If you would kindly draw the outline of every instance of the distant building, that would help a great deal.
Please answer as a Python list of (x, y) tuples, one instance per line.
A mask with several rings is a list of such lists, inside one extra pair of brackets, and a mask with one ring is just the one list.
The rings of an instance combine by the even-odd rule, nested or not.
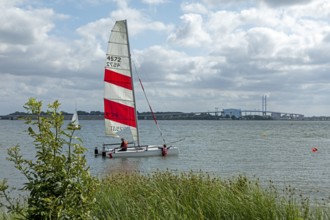
[(281, 113), (277, 112), (272, 112), (271, 115), (272, 119), (276, 120), (281, 119)]
[(234, 116), (236, 118), (241, 118), (242, 114), (242, 113), (241, 109), (223, 109), (222, 116), (223, 117), (228, 117), (232, 118)]

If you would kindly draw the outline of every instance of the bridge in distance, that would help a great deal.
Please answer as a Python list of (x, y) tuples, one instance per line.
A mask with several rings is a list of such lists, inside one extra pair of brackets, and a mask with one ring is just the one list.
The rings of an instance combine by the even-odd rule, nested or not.
[[(272, 111), (252, 110), (240, 110), (240, 113), (242, 117), (249, 116), (254, 116), (254, 115), (266, 117), (270, 117), (274, 119), (293, 119), (300, 120), (304, 118), (303, 114), (294, 113), (278, 112)], [(206, 115), (219, 116), (225, 117), (227, 112), (223, 111), (219, 111), (215, 110), (217, 111), (197, 112), (192, 112), (188, 113), (180, 112), (172, 112), (154, 113), (156, 114), (158, 118), (167, 118), (186, 117), (190, 117), (202, 115)], [(148, 113), (141, 113), (139, 114), (139, 118), (144, 119), (152, 119), (152, 115), (149, 111)]]
[[(226, 117), (226, 111), (220, 111), (214, 110), (216, 111), (193, 112), (188, 113), (180, 112), (166, 112), (158, 113), (160, 112), (155, 113), (158, 119), (190, 119), (188, 118), (196, 119), (200, 118), (203, 119), (207, 119), (207, 116), (212, 116), (212, 120), (215, 117)], [(269, 111), (253, 110), (240, 110), (240, 116), (243, 117), (253, 116), (258, 115), (256, 116), (270, 117), (273, 119), (291, 119), (302, 120), (304, 117), (304, 115), (295, 113), (289, 113)], [(103, 114), (98, 115), (79, 115), (79, 119), (94, 120), (103, 120)], [(27, 115), (7, 115), (5, 116), (0, 116), (0, 119), (15, 120), (19, 119), (21, 117)], [(138, 113), (139, 119), (153, 119), (152, 113), (148, 112), (146, 113)], [(69, 115), (64, 115), (65, 120), (71, 120), (72, 114), (67, 114)], [(229, 115), (230, 118), (233, 115)], [(238, 109), (233, 109), (236, 110)]]

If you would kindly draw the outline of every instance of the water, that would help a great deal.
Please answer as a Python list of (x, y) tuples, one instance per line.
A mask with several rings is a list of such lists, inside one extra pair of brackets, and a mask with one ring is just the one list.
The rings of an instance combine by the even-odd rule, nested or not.
[[(225, 179), (242, 174), (250, 177), (257, 178), (265, 182), (271, 180), (278, 186), (290, 185), (302, 191), (306, 194), (313, 196), (325, 198), (330, 196), (330, 150), (329, 146), (330, 140), (330, 122), (318, 121), (158, 121), (168, 142), (174, 141), (185, 138), (185, 140), (174, 144), (180, 148), (180, 156), (168, 157), (135, 158), (123, 159), (114, 159), (95, 157), (93, 152), (96, 145), (100, 148), (103, 144), (115, 141), (104, 136), (104, 121), (81, 121), (82, 129), (76, 133), (84, 141), (83, 145), (88, 149), (86, 156), (92, 174), (96, 176), (102, 176), (112, 172), (128, 172), (137, 170), (147, 174), (157, 170), (169, 170), (175, 172), (187, 171), (202, 172), (207, 172)], [(33, 146), (30, 139), (24, 131), (28, 127), (21, 121), (14, 121), (0, 120), (0, 165), (1, 169), (0, 178), (8, 178), (10, 184), (19, 186), (26, 180), (15, 170), (13, 163), (6, 160), (8, 147), (17, 144), (21, 145), (23, 155), (28, 158), (33, 158)], [(163, 143), (157, 129), (152, 121), (139, 121), (142, 144), (152, 144)], [(319, 152), (312, 152), (312, 147), (317, 147)]]

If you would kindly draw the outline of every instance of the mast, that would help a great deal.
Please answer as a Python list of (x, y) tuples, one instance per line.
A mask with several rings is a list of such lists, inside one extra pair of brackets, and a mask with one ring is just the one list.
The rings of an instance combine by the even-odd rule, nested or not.
[(127, 24), (127, 20), (124, 20), (125, 24), (126, 32), (127, 41), (128, 49), (130, 73), (132, 79), (131, 82), (134, 103), (135, 115), (136, 130), (137, 134), (137, 143), (139, 147), (140, 145), (140, 141), (139, 130), (138, 119), (136, 103), (135, 93), (134, 84), (134, 79), (132, 70), (132, 66), (131, 55), (130, 48), (129, 37)]

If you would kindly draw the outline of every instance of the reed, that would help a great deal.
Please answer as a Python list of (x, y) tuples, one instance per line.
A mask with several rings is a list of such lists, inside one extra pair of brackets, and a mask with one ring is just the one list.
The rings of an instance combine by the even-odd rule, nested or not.
[(110, 175), (102, 180), (101, 188), (97, 195), (97, 203), (93, 215), (100, 219), (296, 219), (329, 219), (329, 208), (316, 206), (311, 206), (308, 198), (300, 198), (295, 192), (293, 188), (288, 187), (282, 193), (278, 191), (271, 182), (267, 187), (261, 187), (258, 180), (250, 180), (244, 176), (239, 176), (235, 178), (224, 180), (212, 177), (208, 174), (188, 172), (188, 173), (174, 174), (170, 172), (156, 172), (149, 175), (144, 175), (137, 173), (117, 173)]

